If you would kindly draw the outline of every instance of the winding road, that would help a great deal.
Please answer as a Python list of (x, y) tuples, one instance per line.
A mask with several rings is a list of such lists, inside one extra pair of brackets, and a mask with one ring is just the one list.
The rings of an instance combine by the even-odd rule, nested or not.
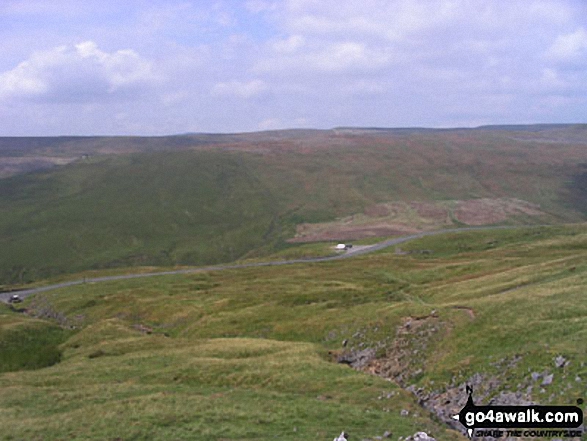
[(349, 258), (374, 252), (409, 241), (421, 238), (428, 236), (451, 233), (456, 233), (479, 230), (488, 230), (522, 228), (514, 226), (495, 226), (491, 227), (467, 227), (423, 232), (386, 240), (370, 246), (362, 246), (349, 249), (343, 254), (326, 257), (310, 258), (262, 262), (257, 262), (237, 264), (228, 264), (158, 272), (148, 273), (142, 273), (88, 278), (23, 290), (19, 290), (11, 292), (0, 293), (0, 302), (7, 303), (12, 294), (18, 294), (22, 299), (35, 294), (56, 289), (78, 285), (86, 283), (96, 283), (121, 280), (152, 277), (170, 275), (177, 275), (203, 272), (256, 267), (289, 265), (294, 264), (332, 261)]

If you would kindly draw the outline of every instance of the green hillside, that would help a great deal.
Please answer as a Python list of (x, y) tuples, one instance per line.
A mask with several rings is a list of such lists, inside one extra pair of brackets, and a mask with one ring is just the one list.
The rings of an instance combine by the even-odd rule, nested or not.
[[(571, 404), (587, 394), (587, 305), (584, 288), (587, 280), (587, 226), (581, 225), (445, 234), (402, 244), (402, 255), (391, 248), (371, 255), (331, 262), (233, 270), (81, 285), (36, 295), (23, 304), (30, 314), (53, 318), (48, 322), (5, 310), (0, 315), (0, 345), (24, 335), (39, 326), (54, 327), (56, 322), (76, 330), (51, 337), (59, 353), (59, 364), (47, 359), (43, 369), (20, 371), (4, 364), (0, 378), (0, 424), (4, 439), (162, 439), (330, 439), (345, 429), (356, 439), (373, 439), (390, 430), (396, 440), (422, 430), (441, 440), (463, 439), (440, 420), (465, 404), (464, 383), (474, 384), (477, 403), (516, 398), (546, 404)], [(335, 361), (341, 357), (350, 360), (360, 351), (372, 351), (367, 363), (358, 371)], [(18, 356), (22, 367), (28, 363), (24, 352)], [(417, 391), (418, 398), (404, 390)]]
[[(380, 204), (402, 202), (417, 204), (430, 202), (438, 205), (412, 205), (400, 221), (403, 230), (422, 224), (431, 228), (454, 225), (472, 224), (540, 224), (583, 220), (587, 203), (582, 164), (587, 163), (587, 130), (582, 126), (541, 126), (534, 128), (455, 130), (383, 130), (341, 129), (330, 131), (290, 131), (235, 135), (193, 135), (153, 138), (2, 138), (2, 160), (67, 156), (72, 162), (64, 166), (13, 175), (0, 180), (0, 284), (20, 284), (69, 272), (113, 267), (199, 265), (262, 256), (291, 246), (285, 241), (294, 237), (300, 225), (334, 221), (345, 216), (381, 211)], [(396, 219), (367, 218), (351, 221), (351, 227), (363, 231), (342, 234), (338, 223), (326, 224), (317, 240), (394, 234)], [(420, 215), (440, 209), (452, 210), (447, 220), (431, 223)], [(491, 211), (513, 202), (523, 207), (504, 217), (492, 216)], [(490, 214), (474, 213), (482, 208)], [(353, 224), (367, 221), (367, 227)]]

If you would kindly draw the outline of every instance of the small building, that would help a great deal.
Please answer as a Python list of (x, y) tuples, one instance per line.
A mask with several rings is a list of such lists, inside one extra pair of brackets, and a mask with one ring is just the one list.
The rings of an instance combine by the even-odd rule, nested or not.
[(336, 245), (336, 250), (346, 250), (347, 248), (346, 244), (342, 243), (338, 243), (340, 244)]

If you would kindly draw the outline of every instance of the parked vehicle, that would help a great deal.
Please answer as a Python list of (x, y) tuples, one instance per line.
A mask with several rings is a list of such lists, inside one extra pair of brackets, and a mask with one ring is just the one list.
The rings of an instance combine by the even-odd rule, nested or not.
[(18, 294), (12, 294), (9, 299), (9, 303), (18, 303), (22, 302), (22, 300)]

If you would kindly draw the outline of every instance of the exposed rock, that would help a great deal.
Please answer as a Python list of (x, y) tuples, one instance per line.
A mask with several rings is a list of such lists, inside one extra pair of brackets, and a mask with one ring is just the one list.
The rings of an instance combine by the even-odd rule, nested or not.
[(556, 367), (558, 368), (562, 368), (568, 365), (570, 363), (561, 355), (560, 355), (556, 357), (554, 361)]
[(405, 441), (436, 441), (435, 438), (429, 436), (429, 435), (424, 432), (418, 432), (413, 435), (406, 438)]
[(383, 435), (383, 438), (390, 438), (392, 436), (392, 432), (390, 431), (385, 431)]
[[(395, 338), (387, 345), (381, 345), (377, 349), (385, 348), (385, 356), (376, 359), (374, 349), (353, 350), (339, 357), (339, 361), (394, 382), (416, 396), (420, 405), (435, 414), (450, 427), (464, 433), (464, 426), (452, 418), (461, 411), (468, 398), (467, 385), (474, 389), (474, 399), (477, 404), (514, 405), (533, 405), (532, 392), (542, 386), (549, 386), (555, 377), (548, 370), (532, 372), (528, 369), (528, 376), (514, 385), (507, 385), (510, 372), (516, 371), (523, 358), (521, 354), (505, 356), (490, 363), (496, 373), (475, 373), (468, 378), (459, 373), (453, 375), (449, 383), (435, 390), (431, 388), (432, 382), (426, 385), (415, 384), (418, 376), (424, 372), (429, 346), (451, 331), (450, 324), (442, 321), (438, 313), (434, 309), (427, 315), (406, 317), (396, 329)], [(422, 432), (418, 432), (404, 441), (427, 441), (435, 439)], [(562, 355), (555, 359), (556, 367), (564, 367), (568, 362)], [(399, 412), (403, 418), (411, 414), (406, 408)], [(378, 399), (390, 398), (383, 392)]]
[(520, 392), (512, 392), (502, 391), (495, 399), (491, 400), (490, 404), (499, 405), (513, 405), (515, 406), (519, 405), (523, 406), (526, 405), (532, 405), (536, 403), (528, 399), (527, 395)]
[(546, 386), (551, 384), (553, 380), (554, 375), (552, 374), (547, 374), (549, 375), (545, 375), (541, 384), (542, 386)]
[[(388, 345), (385, 357), (381, 359), (375, 360), (367, 366), (367, 372), (383, 377), (391, 379), (401, 385), (406, 385), (416, 374), (421, 365), (421, 360), (425, 358), (430, 341), (437, 338), (444, 325), (439, 323), (439, 319), (437, 315), (428, 314), (430, 315), (407, 317), (403, 322), (396, 330), (395, 338), (392, 344)], [(417, 357), (420, 361), (420, 363), (413, 361)]]
[(366, 366), (374, 359), (376, 354), (376, 350), (371, 348), (367, 348), (360, 351), (353, 350), (344, 353), (338, 356), (337, 361), (339, 363), (347, 364), (356, 369), (362, 368)]

